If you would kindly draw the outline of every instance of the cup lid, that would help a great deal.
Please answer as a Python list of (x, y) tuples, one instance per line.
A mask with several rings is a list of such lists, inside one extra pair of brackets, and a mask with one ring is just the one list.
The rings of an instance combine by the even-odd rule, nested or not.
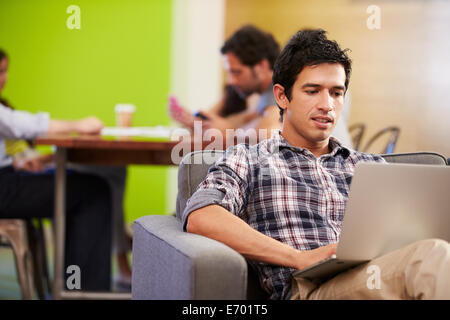
[(115, 107), (115, 111), (118, 112), (135, 112), (136, 106), (132, 104), (124, 104), (120, 103), (122, 104), (116, 104)]

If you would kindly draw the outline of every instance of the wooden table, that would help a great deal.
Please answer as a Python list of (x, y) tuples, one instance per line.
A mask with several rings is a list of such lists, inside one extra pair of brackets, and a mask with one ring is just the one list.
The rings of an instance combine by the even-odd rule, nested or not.
[(73, 291), (65, 290), (63, 281), (64, 275), (65, 225), (66, 166), (68, 161), (76, 163), (124, 166), (132, 164), (153, 165), (178, 165), (171, 159), (172, 151), (175, 146), (184, 146), (184, 150), (192, 151), (204, 149), (211, 142), (187, 142), (171, 141), (167, 139), (137, 138), (121, 138), (95, 136), (53, 135), (40, 137), (35, 140), (36, 145), (51, 145), (56, 147), (55, 160), (56, 164), (55, 181), (55, 210), (54, 214), (55, 230), (54, 275), (52, 289), (53, 299), (131, 299), (131, 294), (125, 293)]

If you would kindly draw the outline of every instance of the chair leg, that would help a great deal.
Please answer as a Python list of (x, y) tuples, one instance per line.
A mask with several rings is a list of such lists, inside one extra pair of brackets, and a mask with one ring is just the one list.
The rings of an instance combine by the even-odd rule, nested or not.
[(34, 296), (34, 285), (33, 280), (31, 255), (28, 250), (14, 250), (17, 271), (22, 294), (22, 298), (25, 300), (32, 300)]
[(47, 247), (46, 245), (47, 243), (43, 226), (42, 227), (42, 222), (40, 219), (40, 229), (39, 233), (42, 240), (40, 243), (42, 244), (42, 252), (41, 256), (42, 260), (41, 266), (43, 267), (43, 275), (45, 280), (45, 284), (47, 289), (46, 293), (51, 294), (51, 290), (52, 286), (51, 281), (48, 264), (47, 255)]
[(9, 241), (13, 249), (16, 265), (18, 279), (22, 294), (22, 299), (31, 300), (34, 296), (34, 286), (32, 258), (31, 252), (28, 245), (27, 227), (24, 220), (6, 219), (1, 221), (4, 224), (0, 231)]
[(51, 288), (49, 277), (48, 267), (47, 263), (46, 246), (46, 242), (41, 219), (38, 219), (36, 228), (31, 221), (28, 221), (29, 241), (30, 249), (32, 253), (35, 284), (38, 296), (39, 299), (44, 300), (50, 292)]

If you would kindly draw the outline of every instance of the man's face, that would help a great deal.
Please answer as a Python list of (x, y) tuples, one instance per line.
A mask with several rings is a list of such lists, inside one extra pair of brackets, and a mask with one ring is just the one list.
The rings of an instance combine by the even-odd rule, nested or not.
[(230, 52), (223, 55), (224, 68), (227, 72), (227, 84), (234, 86), (237, 91), (244, 96), (247, 96), (254, 93), (259, 91), (261, 88), (261, 82), (259, 74), (257, 65), (252, 67), (242, 64), (240, 60), (237, 56)]
[(0, 92), (1, 92), (5, 85), (8, 77), (8, 72), (7, 74), (8, 66), (8, 59), (4, 58), (5, 59), (0, 60)]
[(303, 141), (307, 144), (316, 144), (322, 142), (327, 142), (338, 120), (341, 113), (344, 101), (345, 85), (346, 76), (345, 71), (342, 65), (337, 63), (324, 63), (314, 66), (308, 66), (304, 68), (297, 77), (292, 89), (290, 102), (287, 98), (283, 102), (285, 103), (284, 120), (286, 122), (283, 127), (290, 128), (291, 134), (294, 134), (299, 141)]

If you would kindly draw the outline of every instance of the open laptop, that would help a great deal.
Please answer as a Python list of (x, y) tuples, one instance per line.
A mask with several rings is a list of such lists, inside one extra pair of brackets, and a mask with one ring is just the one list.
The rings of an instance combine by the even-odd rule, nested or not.
[(314, 281), (324, 281), (340, 272), (373, 259), (377, 257), (423, 239), (437, 238), (450, 241), (450, 166), (399, 164), (358, 163), (355, 169), (345, 213), (339, 242), (336, 254), (305, 269), (295, 272), (293, 276), (307, 278)]

